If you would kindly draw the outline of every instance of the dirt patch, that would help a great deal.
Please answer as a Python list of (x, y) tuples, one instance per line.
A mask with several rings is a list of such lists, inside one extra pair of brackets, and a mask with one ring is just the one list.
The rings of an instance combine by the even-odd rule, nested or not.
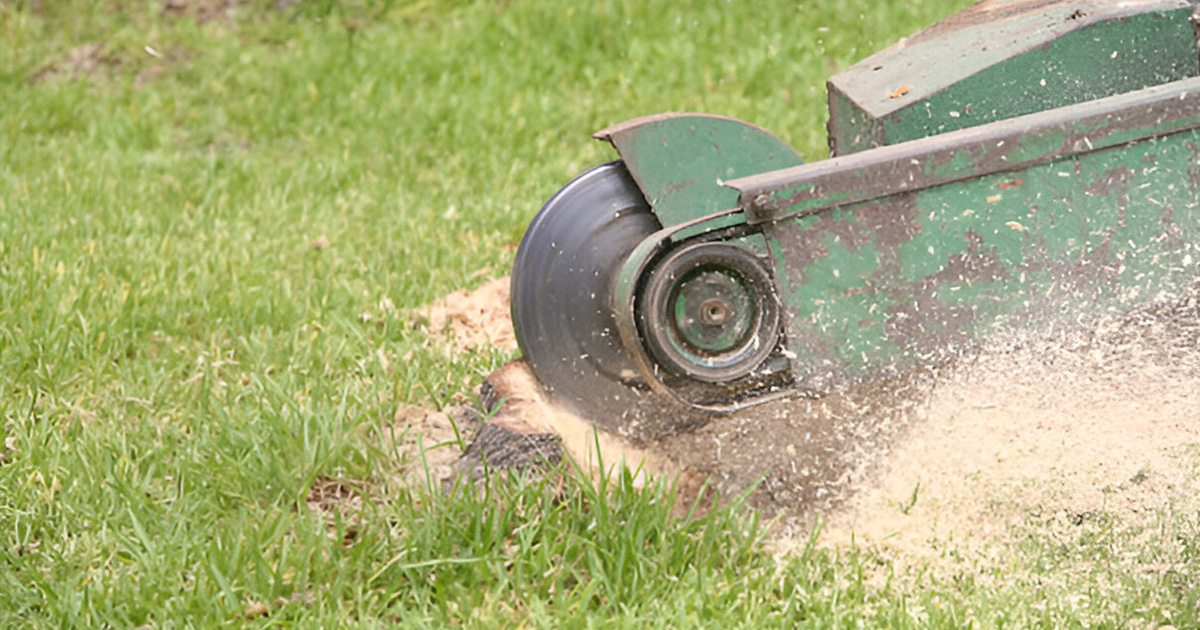
[(478, 352), (491, 348), (510, 353), (518, 349), (509, 311), (509, 279), (505, 277), (489, 281), (474, 290), (460, 290), (437, 300), (428, 306), (417, 309), (412, 316), (413, 324), (426, 332), (430, 337), (448, 342), (447, 351), (458, 353)]
[[(396, 473), (407, 483), (439, 483), (458, 475), (460, 458), (480, 427), (484, 411), (472, 404), (465, 404), (440, 411), (419, 406), (401, 404), (380, 438), (381, 445), (397, 463)], [(443, 343), (447, 354), (478, 352), (494, 349), (506, 352), (516, 351), (516, 342), (508, 312), (508, 278), (489, 281), (475, 290), (460, 290), (413, 311), (410, 316), (411, 322), (436, 342)], [(311, 244), (318, 251), (330, 245), (322, 235)], [(384, 312), (394, 309), (389, 299), (380, 306)]]
[(105, 82), (120, 78), (123, 73), (132, 73), (134, 90), (144, 90), (174, 69), (189, 63), (193, 56), (191, 52), (172, 49), (160, 50), (146, 44), (140, 52), (134, 54), (129, 50), (114, 49), (104, 42), (93, 42), (72, 49), (62, 58), (44, 65), (29, 77), (30, 83), (36, 84), (49, 81), (86, 81)]
[(389, 483), (402, 484), (412, 487), (427, 484), (437, 487), (443, 480), (452, 476), (455, 464), (461, 456), (463, 440), (469, 440), (474, 429), (471, 417), (459, 421), (449, 413), (401, 403), (392, 420), (375, 438), (376, 445), (388, 454), (391, 465), (380, 470), (369, 479), (355, 479), (340, 475), (319, 477), (312, 482), (304, 502), (310, 513), (325, 523), (328, 533), (348, 547), (356, 539), (363, 509), (367, 503), (380, 501)]
[(160, 15), (167, 19), (176, 19), (188, 17), (194, 18), (198, 24), (202, 24), (216, 20), (232, 21), (238, 4), (235, 0), (164, 0)]
[(476, 426), (472, 418), (455, 412), (464, 410), (439, 411), (411, 405), (400, 405), (391, 424), (382, 434), (383, 446), (393, 457), (398, 464), (397, 472), (409, 483), (439, 483), (455, 474), (455, 464), (462, 455), (464, 443), (472, 438)]
[(37, 83), (53, 80), (70, 80), (75, 81), (102, 76), (109, 76), (119, 69), (120, 64), (116, 57), (108, 52), (104, 43), (94, 42), (71, 49), (64, 58), (44, 66), (30, 77), (30, 83)]
[(362, 481), (339, 476), (335, 477), (322, 476), (313, 481), (305, 500), (305, 505), (311, 513), (325, 523), (327, 531), (332, 537), (340, 537), (340, 542), (345, 546), (349, 546), (356, 539), (362, 511), (364, 498), (369, 490), (369, 485)]

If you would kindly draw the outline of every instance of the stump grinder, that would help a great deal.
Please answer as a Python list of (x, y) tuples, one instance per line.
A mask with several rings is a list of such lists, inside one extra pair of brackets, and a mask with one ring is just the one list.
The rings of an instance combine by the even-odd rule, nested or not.
[(532, 221), (519, 247), (511, 279), (512, 314), (521, 351), (555, 404), (636, 443), (685, 432), (721, 415), (785, 396), (814, 396), (953, 358), (1004, 331), (1074, 325), (1094, 314), (1128, 311), (1193, 287), (1200, 260), (1200, 76), (1195, 3), (1187, 0), (985, 0), (845, 70), (828, 81), (830, 159), (806, 165), (786, 143), (758, 127), (730, 118), (701, 114), (660, 114), (625, 122), (594, 134), (612, 145), (620, 159), (588, 170), (554, 194)]

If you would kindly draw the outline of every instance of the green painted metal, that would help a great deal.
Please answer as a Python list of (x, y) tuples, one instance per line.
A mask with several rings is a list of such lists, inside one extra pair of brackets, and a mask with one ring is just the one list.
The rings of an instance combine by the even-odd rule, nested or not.
[(1065, 156), (1103, 149), (1200, 126), (1200, 79), (1194, 78), (959, 131), (726, 182), (740, 192), (740, 205), (746, 209), (749, 223), (760, 223), (871, 199), (902, 191), (909, 191), (1016, 169)]
[[(594, 136), (612, 144), (645, 195), (652, 210), (664, 226), (672, 226), (734, 207), (737, 203), (736, 192), (724, 186), (724, 181), (804, 163), (791, 147), (765, 130), (731, 118), (699, 114), (661, 114), (633, 120), (598, 132)], [(737, 224), (742, 217), (731, 215), (725, 226)]]
[(952, 356), (998, 330), (1026, 330), (1114, 310), (1124, 311), (1193, 285), (1200, 273), (1200, 77), (1135, 92), (760, 176), (729, 182), (741, 191), (749, 213), (759, 216), (775, 259), (780, 291), (793, 317), (786, 332), (797, 385), (811, 392)]
[(1046, 2), (1023, 0), (992, 0), (983, 2), (862, 61), (829, 80), (830, 144), (833, 155), (845, 155), (875, 147), (898, 143), (1127, 92), (1200, 74), (1191, 4), (1185, 0)]
[(1194, 130), (1033, 165), (1019, 170), (853, 204), (782, 221), (766, 230), (782, 266), (776, 271), (793, 320), (787, 330), (798, 385), (818, 392), (845, 380), (861, 380), (892, 370), (945, 359), (1000, 330), (1024, 330), (1098, 315), (1110, 309), (1128, 310), (1196, 283), (1200, 258), (1200, 191), (1197, 187), (1199, 132)]
[[(997, 331), (1027, 329), (1111, 308), (1128, 309), (1189, 285), (1200, 276), (1200, 77), (992, 124), (728, 182), (739, 194), (743, 207), (669, 227), (647, 238), (625, 262), (614, 293), (618, 327), (624, 346), (639, 357), (643, 375), (653, 387), (697, 408), (727, 410), (719, 395), (681, 396), (678, 385), (663, 378), (645, 353), (637, 327), (636, 291), (641, 279), (679, 240), (678, 233), (702, 233), (701, 239), (720, 240), (758, 234), (765, 240), (778, 290), (791, 317), (784, 330), (786, 343), (774, 359), (786, 358), (793, 386), (812, 393), (920, 364), (942, 361)], [(736, 228), (723, 227), (738, 209), (750, 219)], [(762, 379), (758, 391), (772, 396), (779, 379)]]
[[(991, 335), (1077, 325), (1105, 313), (1124, 312), (1200, 286), (1200, 64), (1192, 2), (1185, 0), (986, 0), (830, 80), (832, 159), (805, 165), (788, 146), (761, 129), (731, 119), (693, 114), (668, 114), (639, 119), (597, 133), (616, 148), (662, 227), (617, 261), (610, 296), (617, 337), (636, 373), (621, 372), (617, 380), (646, 411), (623, 415), (622, 433), (633, 436), (670, 429), (669, 407), (720, 414), (800, 391), (818, 395), (838, 386), (953, 358)], [(762, 286), (771, 284), (786, 312), (779, 333), (758, 337), (768, 351), (760, 364), (730, 380), (703, 377), (657, 362), (664, 347), (697, 364), (707, 355), (739, 346), (747, 337), (735, 314), (748, 313), (747, 292), (719, 272), (673, 273), (672, 258), (714, 243), (730, 244), (753, 256)], [(676, 335), (656, 343), (642, 301), (663, 305), (661, 317)]]

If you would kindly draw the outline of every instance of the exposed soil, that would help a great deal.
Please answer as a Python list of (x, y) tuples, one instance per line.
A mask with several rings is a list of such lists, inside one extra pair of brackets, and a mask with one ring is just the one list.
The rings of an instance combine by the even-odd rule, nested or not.
[(39, 83), (43, 81), (59, 79), (70, 80), (81, 80), (95, 76), (111, 74), (119, 65), (119, 61), (106, 50), (105, 43), (94, 42), (71, 49), (64, 58), (44, 66), (30, 77), (30, 83)]
[[(1088, 328), (1052, 336), (995, 340), (967, 359), (816, 399), (800, 398), (768, 404), (641, 450), (606, 435), (604, 462), (644, 460), (651, 472), (683, 475), (686, 481), (706, 478), (726, 497), (754, 488), (747, 500), (767, 515), (781, 517), (781, 546), (795, 533), (803, 538), (819, 518), (826, 544), (864, 544), (923, 561), (990, 553), (1009, 544), (1016, 526), (1034, 516), (1073, 522), (1101, 513), (1132, 521), (1151, 519), (1165, 509), (1200, 509), (1200, 481), (1195, 469), (1200, 456), (1200, 303), (1195, 294), (1118, 318), (1103, 318)], [(477, 291), (452, 294), (424, 311), (429, 331), (442, 331), (454, 352), (478, 351), (495, 342), (514, 344), (507, 316), (507, 281), (498, 280)], [(564, 424), (521, 362), (493, 374), (494, 385), (516, 402), (502, 413), (506, 423), (528, 421), (527, 434), (558, 433), (565, 451), (582, 462), (594, 456), (576, 418)]]
[(384, 447), (389, 450), (400, 465), (399, 472), (409, 483), (440, 482), (455, 475), (455, 465), (463, 453), (463, 444), (472, 438), (475, 430), (474, 415), (469, 413), (458, 414), (456, 410), (438, 411), (410, 405), (401, 405), (395, 414), (391, 428), (383, 435)]
[(232, 20), (238, 3), (232, 0), (164, 0), (160, 14), (164, 17), (171, 18), (193, 17), (200, 24), (215, 20)]

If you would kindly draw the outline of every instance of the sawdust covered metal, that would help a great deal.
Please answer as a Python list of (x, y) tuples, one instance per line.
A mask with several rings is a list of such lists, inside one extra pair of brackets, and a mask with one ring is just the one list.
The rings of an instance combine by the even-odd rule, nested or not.
[(660, 114), (620, 124), (595, 134), (612, 145), (621, 159), (585, 172), (551, 198), (530, 225), (513, 264), (512, 312), (520, 348), (555, 402), (613, 432), (641, 442), (691, 430), (715, 416), (788, 395), (817, 395), (947, 360), (999, 332), (1076, 323), (1087, 314), (1132, 310), (1195, 283), (1200, 251), (1200, 74), (1193, 4), (1184, 0), (1113, 2), (986, 0), (865, 60), (828, 80), (830, 159), (806, 165), (787, 144), (760, 128), (733, 119), (699, 114)]

